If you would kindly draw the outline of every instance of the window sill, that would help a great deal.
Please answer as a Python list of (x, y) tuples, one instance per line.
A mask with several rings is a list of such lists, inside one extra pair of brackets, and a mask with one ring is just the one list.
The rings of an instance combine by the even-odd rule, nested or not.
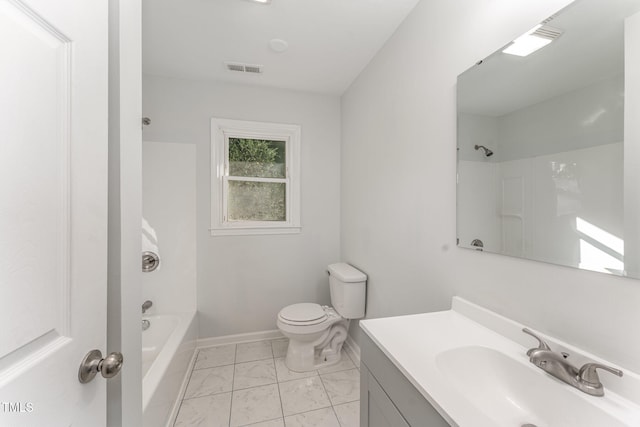
[(236, 236), (259, 235), (274, 235), (297, 234), (301, 233), (301, 227), (255, 227), (253, 228), (249, 227), (239, 228), (219, 228), (209, 229), (211, 236)]

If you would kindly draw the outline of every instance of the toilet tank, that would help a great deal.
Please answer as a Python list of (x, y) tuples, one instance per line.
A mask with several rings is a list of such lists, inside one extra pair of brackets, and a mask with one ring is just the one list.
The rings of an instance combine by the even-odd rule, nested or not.
[(328, 266), (331, 301), (334, 308), (341, 316), (347, 319), (356, 319), (363, 318), (365, 314), (366, 288), (367, 275), (348, 264), (344, 263), (336, 263)]

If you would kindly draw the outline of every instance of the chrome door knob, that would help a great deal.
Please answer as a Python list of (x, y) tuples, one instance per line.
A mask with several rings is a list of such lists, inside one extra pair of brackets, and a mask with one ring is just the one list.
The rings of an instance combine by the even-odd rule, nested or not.
[(104, 378), (111, 378), (115, 376), (120, 372), (123, 362), (123, 355), (119, 352), (114, 352), (110, 354), (105, 358), (102, 358), (102, 354), (100, 350), (95, 349), (90, 351), (85, 357), (81, 363), (79, 368), (78, 375), (79, 382), (84, 384), (89, 382), (100, 372)]
[(104, 378), (111, 378), (115, 376), (120, 372), (123, 362), (123, 355), (119, 352), (113, 352), (103, 359), (99, 365), (99, 369), (101, 373)]

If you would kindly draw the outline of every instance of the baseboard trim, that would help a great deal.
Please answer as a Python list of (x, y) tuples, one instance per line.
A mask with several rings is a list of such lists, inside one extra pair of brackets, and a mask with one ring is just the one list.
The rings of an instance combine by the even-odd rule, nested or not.
[(360, 348), (351, 335), (348, 335), (345, 341), (345, 347), (348, 353), (354, 363), (359, 367), (360, 365)]
[(198, 349), (203, 348), (228, 344), (236, 344), (255, 341), (277, 339), (284, 338), (284, 335), (277, 329), (275, 330), (271, 330), (256, 332), (223, 336), (218, 337), (202, 338), (197, 340), (196, 346)]
[(173, 427), (175, 423), (181, 404), (189, 382), (196, 361), (197, 355), (197, 349), (194, 349), (192, 357), (190, 361), (176, 400), (170, 413), (166, 427)]

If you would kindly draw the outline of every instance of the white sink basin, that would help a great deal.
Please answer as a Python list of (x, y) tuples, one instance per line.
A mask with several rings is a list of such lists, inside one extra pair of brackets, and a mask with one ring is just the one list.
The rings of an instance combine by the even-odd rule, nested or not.
[[(640, 427), (640, 375), (622, 367), (625, 375), (621, 378), (604, 372), (600, 376), (606, 394), (602, 397), (590, 396), (553, 377), (530, 363), (526, 352), (536, 341), (522, 332), (523, 325), (456, 297), (451, 310), (447, 311), (379, 319), (369, 319), (359, 322), (362, 329), (450, 425), (462, 427), (520, 427), (526, 425), (541, 427)], [(588, 362), (613, 364), (549, 336), (543, 336), (554, 351), (565, 351), (571, 354), (570, 359), (576, 367)]]
[(591, 400), (599, 398), (572, 389), (564, 383), (553, 378), (534, 366), (527, 366), (528, 361), (524, 357), (524, 362), (513, 358), (493, 349), (479, 346), (468, 346), (447, 350), (436, 355), (436, 365), (458, 392), (474, 406), (486, 413), (500, 426), (519, 426), (532, 424), (538, 427), (561, 426), (592, 426), (621, 427), (626, 425), (592, 404)]

